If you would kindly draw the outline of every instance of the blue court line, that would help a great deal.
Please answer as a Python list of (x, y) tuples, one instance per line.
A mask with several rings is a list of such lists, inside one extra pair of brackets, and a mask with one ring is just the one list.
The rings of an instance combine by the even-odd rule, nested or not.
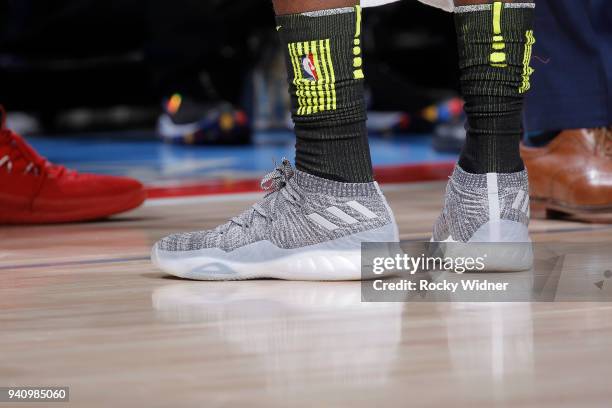
[(139, 261), (146, 261), (150, 260), (150, 256), (143, 256), (141, 257), (113, 258), (109, 259), (99, 259), (80, 261), (54, 262), (33, 264), (24, 264), (16, 265), (0, 266), (0, 270), (16, 269), (39, 268), (49, 267), (64, 266), (92, 265), (99, 264), (104, 264), (117, 263)]
[[(293, 159), (295, 152), (295, 138), (291, 132), (259, 132), (254, 137), (254, 144), (246, 146), (181, 146), (164, 144), (152, 137), (148, 138), (134, 139), (120, 134), (108, 135), (83, 135), (79, 137), (31, 137), (27, 139), (43, 155), (58, 164), (62, 164), (80, 171), (106, 174), (132, 176), (146, 183), (173, 181), (203, 177), (217, 179), (257, 178), (268, 172), (273, 165), (274, 158), (278, 161), (284, 157)], [(452, 154), (437, 153), (433, 148), (431, 136), (421, 135), (403, 135), (392, 138), (370, 137), (371, 155), (375, 166), (393, 166), (410, 164), (447, 162), (456, 160), (456, 155)]]

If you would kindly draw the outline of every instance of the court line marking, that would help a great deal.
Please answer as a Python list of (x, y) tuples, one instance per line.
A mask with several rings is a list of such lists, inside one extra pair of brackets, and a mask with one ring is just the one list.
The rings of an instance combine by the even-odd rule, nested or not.
[(79, 261), (70, 261), (52, 262), (32, 264), (28, 264), (10, 265), (0, 266), (0, 270), (38, 268), (62, 266), (70, 266), (87, 265), (104, 264), (128, 262), (141, 261), (146, 261), (150, 260), (150, 256), (146, 256), (134, 257), (116, 258), (104, 259), (95, 259)]

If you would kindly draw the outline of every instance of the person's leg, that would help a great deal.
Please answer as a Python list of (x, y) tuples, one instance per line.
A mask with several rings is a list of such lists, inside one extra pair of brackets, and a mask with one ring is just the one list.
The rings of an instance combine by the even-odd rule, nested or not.
[(538, 42), (534, 46), (534, 54), (539, 57), (533, 61), (535, 70), (532, 89), (526, 99), (525, 123), (527, 132), (546, 132), (573, 129), (605, 127), (612, 125), (612, 33), (609, 29), (612, 24), (612, 12), (608, 1), (577, 2), (572, 0), (539, 0), (538, 9), (535, 15), (535, 23), (538, 28)]
[[(530, 87), (530, 76), (533, 71), (530, 67), (531, 48), (535, 40), (533, 33), (533, 11), (535, 4), (527, 0), (521, 2), (470, 0), (455, 0), (455, 19), (458, 41), (461, 86), (467, 118), (467, 140), (454, 173), (448, 186), (444, 210), (434, 229), (434, 241), (489, 242), (528, 241), (528, 180), (520, 155), (520, 142), (522, 131), (523, 98)], [(509, 257), (499, 260), (495, 269), (514, 270), (528, 268), (531, 261), (529, 257), (524, 258), (525, 263)]]
[(519, 149), (523, 129), (522, 120), (524, 96), (529, 87), (531, 46), (533, 45), (533, 3), (529, 0), (525, 0), (508, 5), (512, 1), (455, 0), (456, 7), (455, 16), (459, 48), (462, 92), (465, 100), (465, 110), (468, 117), (468, 131), (466, 143), (459, 162), (463, 169), (471, 173), (511, 173), (523, 170)]
[(528, 147), (544, 147), (554, 140), (564, 129), (575, 129), (603, 127), (612, 122), (608, 120), (608, 89), (604, 61), (605, 55), (605, 41), (601, 41), (599, 34), (606, 31), (597, 29), (595, 19), (605, 15), (605, 9), (610, 7), (601, 6), (599, 10), (592, 10), (597, 2), (578, 2), (571, 0), (540, 0), (534, 21), (539, 30), (538, 42), (534, 47), (534, 54), (540, 57), (533, 61), (535, 71), (532, 89), (525, 101), (525, 122), (526, 134), (522, 142)]
[(538, 29), (538, 42), (534, 48), (536, 73), (533, 79), (533, 88), (526, 100), (526, 128), (528, 132), (521, 153), (530, 174), (530, 191), (532, 203), (532, 216), (540, 218), (563, 218), (571, 215), (572, 221), (581, 220), (591, 222), (604, 213), (612, 213), (612, 30), (612, 11), (607, 0), (580, 2), (570, 0), (539, 0), (535, 22)]
[(264, 199), (241, 215), (211, 231), (172, 235), (163, 239), (153, 247), (152, 260), (161, 269), (176, 276), (206, 280), (232, 280), (262, 277), (308, 280), (361, 279), (361, 242), (398, 242), (399, 236), (393, 214), (373, 177), (365, 124), (366, 118), (363, 84), (363, 57), (361, 51), (361, 9), (354, 0), (323, 0), (298, 1), (276, 0), (277, 26), (287, 65), (292, 112), (297, 139), (296, 150), (296, 169), (286, 160), (262, 180), (262, 187), (267, 193)]
[(305, 172), (328, 179), (345, 182), (369, 182), (373, 181), (372, 168), (366, 128), (366, 111), (363, 84), (364, 80), (361, 49), (361, 10), (354, 0), (323, 0), (298, 1), (276, 0), (274, 4), (277, 15), (277, 28), (285, 55), (291, 96), (292, 115), (295, 125), (296, 141), (296, 168)]

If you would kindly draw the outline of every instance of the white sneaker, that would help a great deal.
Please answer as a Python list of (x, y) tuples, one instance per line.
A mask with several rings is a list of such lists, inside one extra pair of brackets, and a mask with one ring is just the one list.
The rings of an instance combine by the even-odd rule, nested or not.
[(441, 242), (444, 255), (450, 257), (485, 257), (485, 271), (522, 271), (531, 269), (533, 262), (533, 251), (528, 230), (529, 218), (529, 189), (527, 171), (505, 174), (498, 173), (480, 174), (469, 174), (457, 166), (447, 186), (444, 208), (434, 228), (432, 241)]
[(272, 278), (292, 280), (361, 280), (361, 242), (399, 242), (397, 225), (391, 210), (377, 183), (343, 183), (324, 179), (293, 169), (287, 160), (263, 179), (262, 186), (268, 193), (261, 201), (241, 215), (211, 231), (176, 234), (165, 238), (154, 245), (152, 252), (152, 261), (159, 268), (173, 275), (185, 278), (201, 280), (233, 280), (263, 278)]

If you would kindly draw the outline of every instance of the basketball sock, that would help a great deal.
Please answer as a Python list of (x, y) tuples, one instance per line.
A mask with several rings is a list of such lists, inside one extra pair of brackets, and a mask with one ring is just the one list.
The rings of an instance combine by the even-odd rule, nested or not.
[(296, 142), (296, 165), (297, 169), (316, 176), (341, 182), (364, 183), (373, 181), (372, 167), (366, 127), (366, 111), (363, 85), (364, 79), (361, 48), (361, 8), (357, 6), (290, 15), (277, 16), (277, 27), (286, 56), (293, 119), (295, 124)]
[(459, 161), (461, 168), (470, 173), (509, 173), (522, 171), (524, 166), (520, 156), (519, 148), (523, 130), (522, 121), (524, 95), (530, 87), (530, 76), (534, 70), (529, 66), (532, 47), (535, 42), (532, 29), (533, 25), (534, 3), (508, 3), (496, 2), (492, 4), (464, 6), (455, 8), (455, 21), (458, 39), (461, 85), (468, 122), (467, 139)]

